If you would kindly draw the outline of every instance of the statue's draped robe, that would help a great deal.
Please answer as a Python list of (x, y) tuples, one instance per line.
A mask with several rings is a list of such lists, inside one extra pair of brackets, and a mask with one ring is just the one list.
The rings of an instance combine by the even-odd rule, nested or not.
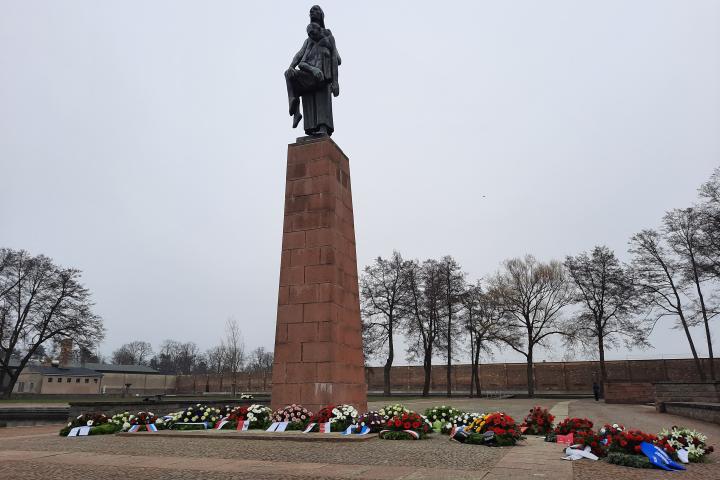
[(301, 61), (309, 64), (321, 70), (324, 77), (324, 81), (316, 83), (316, 87), (302, 95), (302, 101), (304, 128), (306, 134), (311, 135), (317, 132), (323, 124), (326, 128), (329, 135), (334, 131), (332, 108), (332, 99), (331, 84), (337, 72), (337, 67), (333, 57), (333, 45), (327, 36), (318, 42), (308, 39), (304, 46), (305, 52)]

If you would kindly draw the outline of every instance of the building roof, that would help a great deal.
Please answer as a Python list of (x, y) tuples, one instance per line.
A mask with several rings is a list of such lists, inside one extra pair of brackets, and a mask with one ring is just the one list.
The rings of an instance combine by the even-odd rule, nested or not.
[[(85, 363), (83, 368), (94, 370), (98, 372), (109, 373), (134, 373), (157, 374), (160, 372), (148, 366), (136, 365), (119, 365), (99, 363)], [(75, 367), (78, 367), (76, 363)]]
[(97, 371), (88, 368), (76, 367), (63, 368), (61, 367), (48, 366), (28, 365), (26, 368), (31, 371), (39, 373), (49, 376), (51, 375), (64, 376), (87, 377), (101, 377), (104, 375)]

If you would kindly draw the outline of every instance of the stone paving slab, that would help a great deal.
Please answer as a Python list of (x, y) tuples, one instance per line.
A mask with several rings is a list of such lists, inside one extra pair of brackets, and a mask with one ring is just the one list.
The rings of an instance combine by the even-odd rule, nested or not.
[(325, 442), (342, 443), (365, 442), (379, 439), (376, 434), (356, 435), (343, 435), (339, 432), (323, 433), (303, 433), (299, 431), (273, 432), (224, 430), (209, 429), (205, 430), (178, 431), (176, 430), (162, 430), (154, 433), (148, 432), (140, 432), (136, 433), (122, 432), (115, 434), (116, 436), (149, 437), (147, 438), (160, 437), (218, 439), (261, 440), (307, 442)]
[(237, 460), (208, 458), (164, 457), (160, 463), (154, 457), (102, 454), (88, 455), (82, 452), (53, 452), (0, 450), (0, 466), (10, 462), (25, 463), (31, 461), (40, 464), (56, 464), (78, 466), (100, 466), (112, 469), (119, 474), (126, 468), (141, 468), (151, 465), (153, 469), (204, 472), (241, 472), (245, 474), (253, 473), (312, 478), (319, 477), (337, 479), (348, 479), (391, 480), (395, 479), (424, 480), (455, 478), (464, 479), (481, 479), (489, 472), (483, 471), (387, 466), (359, 466), (250, 460)]

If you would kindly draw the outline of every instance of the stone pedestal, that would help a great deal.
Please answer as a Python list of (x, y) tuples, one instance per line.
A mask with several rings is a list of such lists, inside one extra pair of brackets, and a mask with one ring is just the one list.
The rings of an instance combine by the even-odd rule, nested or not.
[(271, 405), (273, 409), (297, 402), (314, 412), (329, 404), (352, 404), (362, 412), (367, 409), (367, 387), (365, 383), (351, 186), (348, 159), (329, 136), (316, 139), (304, 139), (288, 147), (284, 221)]

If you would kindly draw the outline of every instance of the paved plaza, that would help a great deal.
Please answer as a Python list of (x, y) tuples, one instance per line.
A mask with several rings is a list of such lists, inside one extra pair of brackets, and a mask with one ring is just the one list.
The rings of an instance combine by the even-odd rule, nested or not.
[[(670, 475), (692, 480), (720, 478), (720, 465), (711, 454), (709, 464), (691, 464), (687, 473), (678, 474), (618, 467), (602, 462), (581, 461), (571, 462), (561, 460), (562, 448), (536, 437), (530, 437), (515, 447), (497, 448), (459, 444), (438, 433), (423, 441), (371, 441), (348, 444), (254, 440), (153, 437), (149, 434), (139, 434), (135, 437), (107, 435), (78, 438), (58, 437), (59, 425), (0, 428), (0, 479), (103, 479), (113, 476), (130, 479), (329, 479), (520, 479), (655, 479)], [(560, 419), (566, 415), (589, 417), (598, 424), (616, 422), (651, 432), (673, 425), (688, 425), (707, 434), (711, 444), (717, 445), (720, 440), (720, 426), (665, 414), (657, 414), (652, 407), (633, 405), (609, 405), (588, 400), (507, 399), (503, 400), (430, 398), (418, 400), (395, 399), (418, 411), (444, 403), (470, 411), (503, 410), (520, 420), (532, 406), (538, 404), (548, 408)], [(370, 402), (369, 408), (378, 408), (388, 402)]]

